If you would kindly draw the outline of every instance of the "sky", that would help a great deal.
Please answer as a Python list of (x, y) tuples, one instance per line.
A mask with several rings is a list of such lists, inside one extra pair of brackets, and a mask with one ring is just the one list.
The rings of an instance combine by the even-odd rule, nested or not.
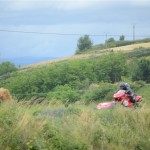
[(126, 40), (133, 40), (133, 24), (135, 27), (135, 38), (138, 39), (150, 37), (150, 0), (82, 0), (0, 0), (0, 58), (13, 57), (46, 57), (61, 58), (69, 56), (74, 55), (77, 48), (78, 39), (86, 34), (90, 35), (90, 37), (94, 44), (104, 43), (107, 35), (107, 38), (113, 37), (118, 41), (120, 35), (125, 35)]

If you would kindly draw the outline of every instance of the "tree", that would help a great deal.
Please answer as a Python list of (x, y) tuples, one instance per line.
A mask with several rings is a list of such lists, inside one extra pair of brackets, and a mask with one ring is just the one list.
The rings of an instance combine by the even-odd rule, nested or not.
[(12, 63), (8, 61), (6, 62), (4, 62), (0, 64), (0, 75), (1, 75), (12, 72), (17, 70), (16, 66)]
[(111, 37), (112, 38), (110, 38), (106, 41), (107, 47), (115, 47), (116, 45), (115, 39)]
[(119, 39), (120, 41), (124, 41), (125, 40), (125, 36), (123, 35), (121, 35)]
[(144, 58), (141, 59), (136, 62), (135, 63), (135, 67), (132, 69), (134, 69), (131, 75), (133, 80), (135, 81), (138, 80), (142, 80), (148, 82), (146, 83), (150, 83), (150, 60), (148, 60)]
[(79, 38), (78, 42), (77, 47), (79, 51), (84, 51), (91, 48), (93, 44), (89, 36), (90, 35), (84, 35), (84, 36)]

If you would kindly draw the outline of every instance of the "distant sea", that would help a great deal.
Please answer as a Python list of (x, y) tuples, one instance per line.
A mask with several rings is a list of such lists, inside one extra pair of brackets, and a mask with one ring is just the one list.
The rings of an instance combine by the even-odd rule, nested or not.
[(38, 63), (45, 61), (57, 59), (58, 58), (50, 57), (21, 57), (13, 58), (15, 57), (11, 57), (7, 58), (0, 58), (0, 63), (8, 61), (15, 64), (17, 67), (25, 66), (28, 65)]

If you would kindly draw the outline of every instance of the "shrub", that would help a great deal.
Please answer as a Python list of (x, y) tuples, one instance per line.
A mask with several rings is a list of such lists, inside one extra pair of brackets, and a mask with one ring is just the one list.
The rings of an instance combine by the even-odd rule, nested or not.
[(131, 88), (135, 91), (137, 91), (145, 85), (145, 82), (143, 81), (138, 80), (140, 81), (136, 81), (133, 83), (131, 83)]
[(0, 64), (0, 75), (1, 75), (5, 74), (10, 73), (17, 70), (16, 66), (12, 63), (10, 62), (4, 62)]
[(79, 99), (79, 95), (76, 91), (76, 90), (73, 89), (67, 85), (61, 86), (63, 85), (55, 87), (52, 91), (47, 94), (47, 98), (50, 100), (57, 99), (57, 100), (61, 100), (65, 102), (74, 102), (78, 100)]
[(132, 75), (132, 77), (133, 81), (140, 80), (142, 80), (148, 83), (150, 83), (150, 61), (144, 58), (143, 58), (138, 61), (137, 62), (137, 66), (135, 70)]
[(84, 98), (87, 102), (92, 101), (105, 101), (106, 99), (110, 99), (108, 100), (112, 99), (112, 96), (114, 92), (116, 86), (112, 84), (108, 83), (104, 83), (102, 82), (98, 85), (91, 85), (88, 90), (87, 90), (83, 96), (83, 100)]

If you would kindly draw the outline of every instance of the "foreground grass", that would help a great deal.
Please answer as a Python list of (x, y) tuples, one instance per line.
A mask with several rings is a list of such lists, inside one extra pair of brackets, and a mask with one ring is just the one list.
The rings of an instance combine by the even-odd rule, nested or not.
[(124, 150), (128, 149), (137, 150), (145, 150), (149, 149), (150, 145), (150, 110), (149, 108), (150, 104), (147, 102), (143, 103), (143, 107), (136, 109), (126, 109), (119, 106), (114, 109), (110, 110), (97, 110), (90, 106), (86, 106), (81, 104), (72, 104), (65, 108), (63, 104), (55, 103), (31, 106), (27, 104), (17, 103), (8, 103), (10, 104), (3, 103), (0, 107), (0, 150)]

